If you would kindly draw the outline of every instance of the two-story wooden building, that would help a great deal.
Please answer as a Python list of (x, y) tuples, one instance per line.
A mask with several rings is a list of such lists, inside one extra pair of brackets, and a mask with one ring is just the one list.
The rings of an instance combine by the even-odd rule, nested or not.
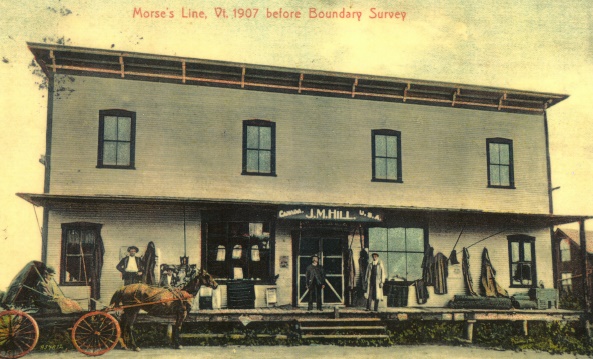
[[(551, 225), (585, 220), (581, 216), (553, 216), (546, 109), (563, 100), (567, 95), (396, 78), (286, 68), (116, 51), (31, 43), (29, 47), (49, 80), (44, 193), (19, 193), (22, 198), (44, 207), (42, 259), (57, 268), (64, 293), (77, 299), (89, 292), (89, 281), (101, 290), (93, 295), (105, 302), (123, 282), (115, 268), (127, 245), (145, 248), (150, 241), (156, 245), (160, 263), (177, 264), (181, 256), (214, 274), (220, 283), (220, 307), (228, 307), (227, 282), (237, 279), (254, 284), (256, 306), (301, 306), (307, 300), (303, 274), (312, 254), (319, 254), (328, 276), (322, 300), (329, 306), (355, 305), (359, 302), (360, 275), (365, 253), (378, 252), (390, 279), (409, 284), (423, 277), (423, 254), (431, 247), (448, 257), (453, 248), (469, 247), (471, 273), (477, 285), (483, 248), (487, 248), (499, 283), (512, 294), (539, 285), (554, 288)], [(449, 264), (447, 293), (435, 294), (430, 286), (426, 306), (440, 307), (465, 290), (459, 265)], [(409, 306), (418, 305), (410, 294)]]

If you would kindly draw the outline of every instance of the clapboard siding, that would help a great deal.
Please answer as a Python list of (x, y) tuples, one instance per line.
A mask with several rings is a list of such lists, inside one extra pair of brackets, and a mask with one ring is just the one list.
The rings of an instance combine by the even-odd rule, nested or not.
[[(114, 292), (123, 285), (120, 274), (115, 268), (120, 259), (120, 252), (123, 247), (134, 245), (140, 248), (140, 256), (144, 252), (149, 242), (153, 241), (160, 255), (159, 263), (179, 264), (179, 257), (184, 255), (183, 207), (171, 205), (154, 206), (126, 205), (90, 205), (88, 206), (69, 206), (65, 208), (55, 208), (50, 211), (48, 234), (49, 241), (47, 261), (49, 265), (53, 266), (59, 271), (60, 267), (62, 223), (81, 222), (89, 222), (102, 224), (101, 234), (105, 248), (104, 263), (101, 280), (101, 301), (107, 303)], [(196, 264), (200, 268), (201, 239), (199, 211), (195, 208), (186, 207), (186, 228), (187, 254), (190, 259), (190, 264)], [(76, 295), (87, 295), (83, 290)], [(65, 287), (71, 292), (75, 287)]]
[[(548, 213), (545, 135), (542, 116), (537, 116), (369, 101), (321, 97), (88, 77), (76, 77), (70, 86), (74, 90), (68, 97), (54, 98), (50, 194), (156, 196), (347, 204), (362, 204), (372, 206), (411, 206), (433, 208), (456, 208), (517, 212)], [(136, 112), (136, 170), (97, 169), (98, 113), (104, 109), (123, 109)], [(242, 120), (261, 119), (275, 121), (277, 145), (276, 177), (242, 176)], [(371, 130), (384, 128), (402, 131), (403, 183), (371, 183)], [(486, 138), (501, 137), (513, 140), (516, 190), (487, 188)]]

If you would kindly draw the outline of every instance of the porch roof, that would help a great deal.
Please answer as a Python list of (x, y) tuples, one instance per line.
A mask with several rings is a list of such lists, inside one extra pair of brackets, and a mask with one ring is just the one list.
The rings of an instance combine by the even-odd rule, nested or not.
[(289, 68), (219, 61), (112, 50), (108, 50), (28, 42), (28, 47), (47, 76), (54, 73), (176, 83), (189, 85), (210, 86), (262, 91), (321, 96), (330, 96), (346, 98), (422, 104), (448, 107), (531, 114), (542, 114), (546, 109), (567, 98), (568, 95), (472, 85), (391, 77)]
[(232, 206), (255, 206), (259, 208), (276, 211), (282, 206), (305, 206), (353, 208), (380, 210), (410, 215), (444, 216), (465, 223), (506, 223), (510, 226), (520, 225), (541, 226), (548, 226), (579, 222), (593, 218), (593, 216), (577, 215), (562, 215), (535, 213), (501, 212), (476, 210), (475, 209), (439, 208), (409, 207), (401, 206), (373, 206), (365, 204), (285, 202), (275, 201), (262, 201), (243, 199), (224, 199), (208, 198), (174, 197), (108, 195), (70, 195), (48, 194), (17, 193), (18, 196), (34, 205), (50, 208), (55, 205), (71, 203), (83, 204), (88, 203), (150, 204), (179, 204), (206, 205), (210, 207), (223, 209)]

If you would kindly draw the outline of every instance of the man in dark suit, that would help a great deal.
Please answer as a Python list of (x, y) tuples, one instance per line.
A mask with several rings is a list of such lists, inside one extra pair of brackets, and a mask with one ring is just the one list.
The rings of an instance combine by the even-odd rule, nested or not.
[(313, 308), (313, 304), (314, 300), (316, 301), (318, 310), (322, 311), (322, 291), (325, 287), (325, 272), (323, 268), (319, 263), (319, 257), (316, 255), (312, 255), (312, 264), (307, 267), (306, 272), (306, 283), (309, 293), (308, 309), (310, 312)]
[(138, 248), (135, 246), (130, 246), (127, 250), (129, 255), (123, 258), (116, 267), (117, 270), (121, 272), (124, 281), (124, 285), (139, 283), (141, 279), (142, 274), (144, 270), (142, 260), (138, 257), (136, 257), (136, 253), (138, 252)]

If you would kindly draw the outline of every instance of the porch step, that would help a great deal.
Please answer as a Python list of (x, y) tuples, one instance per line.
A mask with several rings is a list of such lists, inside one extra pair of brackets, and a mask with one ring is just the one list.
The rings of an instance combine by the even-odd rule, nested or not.
[(368, 318), (338, 318), (334, 319), (320, 318), (302, 318), (297, 321), (302, 322), (380, 322), (382, 318), (370, 317)]
[(389, 338), (387, 334), (386, 326), (382, 324), (380, 318), (339, 318), (335, 319), (321, 318), (303, 318), (298, 320), (299, 324), (300, 337), (303, 339), (322, 339), (327, 340), (350, 339), (356, 340), (361, 339), (374, 339), (385, 340)]
[(308, 334), (300, 336), (303, 339), (387, 339), (390, 337), (386, 334), (368, 335), (351, 334), (325, 335), (312, 335)]
[(301, 330), (305, 331), (308, 330), (385, 330), (385, 326), (319, 326), (317, 327), (301, 327)]

